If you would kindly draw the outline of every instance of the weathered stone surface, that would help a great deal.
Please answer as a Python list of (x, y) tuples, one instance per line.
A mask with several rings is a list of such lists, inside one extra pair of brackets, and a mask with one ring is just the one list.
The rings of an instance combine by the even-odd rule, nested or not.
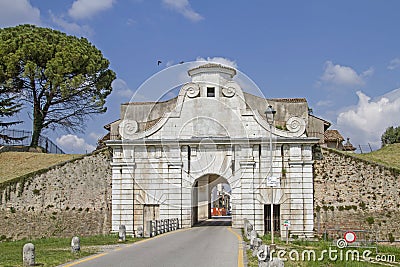
[(253, 229), (253, 225), (249, 222), (247, 218), (244, 218), (244, 233), (246, 238), (249, 239), (250, 239), (250, 234)]
[(258, 257), (257, 256), (258, 251), (262, 245), (262, 240), (259, 238), (255, 238), (255, 240), (253, 242), (252, 250), (253, 250), (252, 254), (254, 257)]
[[(357, 159), (350, 154), (323, 149), (319, 157), (320, 159), (315, 161), (314, 168), (314, 175), (315, 201), (314, 205), (315, 223), (315, 230), (321, 236), (326, 229), (338, 228), (350, 230), (355, 229), (378, 231), (378, 239), (383, 240), (388, 240), (391, 233), (396, 240), (400, 240), (400, 215), (398, 212), (400, 205), (399, 199), (400, 189), (400, 174), (382, 166), (370, 163)], [(375, 239), (375, 233), (372, 233), (370, 238)]]
[(253, 229), (250, 233), (250, 248), (253, 249), (254, 247), (255, 241), (257, 237), (257, 232), (254, 230)]
[(258, 266), (261, 267), (284, 267), (284, 263), (283, 261), (276, 258), (273, 258), (272, 261), (263, 262), (259, 262)]
[(14, 184), (9, 185), (5, 188), (0, 190), (0, 234), (12, 239), (33, 238), (39, 238), (45, 236), (59, 236), (68, 237), (78, 235), (108, 234), (111, 227), (111, 170), (108, 153), (104, 152), (85, 157), (52, 169), (45, 173), (34, 176)]
[(258, 266), (261, 267), (282, 267), (284, 266), (284, 262), (282, 260), (275, 258), (271, 258), (270, 252), (271, 254), (270, 246), (266, 245), (261, 245), (258, 249), (257, 253), (258, 261)]
[(23, 266), (35, 266), (35, 248), (34, 244), (30, 243), (28, 243), (23, 246)]
[(259, 262), (265, 262), (270, 260), (270, 246), (266, 245), (261, 245), (258, 249), (257, 253), (257, 257)]
[(80, 251), (80, 238), (76, 236), (72, 238), (71, 243), (71, 250), (74, 254), (75, 253)]
[(125, 225), (120, 225), (119, 227), (118, 238), (119, 236), (119, 241), (125, 241), (126, 239), (126, 229)]
[(138, 226), (136, 232), (136, 237), (143, 237), (144, 233), (143, 231), (143, 227), (142, 226)]
[[(119, 224), (126, 224), (127, 233), (133, 233), (137, 225), (143, 225), (147, 234), (146, 222), (153, 219), (158, 220), (180, 217), (181, 228), (190, 227), (197, 222), (209, 218), (211, 201), (210, 190), (219, 183), (228, 183), (231, 188), (232, 227), (243, 228), (243, 218), (251, 218), (254, 230), (264, 233), (264, 205), (272, 204), (281, 205), (281, 220), (289, 219), (293, 221), (292, 233), (308, 237), (313, 237), (313, 213), (312, 160), (311, 147), (319, 141), (315, 138), (308, 138), (304, 129), (311, 129), (307, 122), (314, 119), (308, 113), (308, 105), (304, 99), (288, 100), (273, 100), (255, 96), (244, 92), (240, 85), (233, 78), (237, 72), (233, 69), (216, 64), (207, 64), (187, 71), (192, 81), (182, 86), (176, 98), (161, 102), (143, 103), (134, 102), (121, 105), (121, 113), (120, 120), (110, 124), (112, 140), (106, 143), (113, 149), (112, 166), (112, 184), (113, 188), (112, 207), (112, 231), (117, 233)], [(274, 198), (271, 199), (270, 190), (266, 186), (267, 176), (279, 177), (281, 182), (274, 190)], [(276, 124), (272, 125), (267, 121), (264, 113), (269, 104), (273, 104), (276, 111)], [(295, 202), (296, 206), (291, 207), (288, 203)], [(273, 145), (269, 146), (269, 140), (273, 140)], [(146, 211), (154, 207), (153, 213)]]

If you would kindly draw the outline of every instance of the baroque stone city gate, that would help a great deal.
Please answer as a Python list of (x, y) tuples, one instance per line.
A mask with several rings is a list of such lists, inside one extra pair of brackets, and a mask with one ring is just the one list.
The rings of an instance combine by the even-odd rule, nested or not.
[[(237, 74), (235, 69), (215, 64), (207, 64), (187, 71), (192, 81), (182, 86), (177, 97), (163, 102), (136, 102), (121, 105), (121, 118), (107, 126), (110, 131), (111, 140), (106, 143), (113, 150), (112, 167), (112, 231), (116, 233), (120, 224), (126, 225), (127, 232), (134, 233), (140, 225), (145, 227), (147, 220), (158, 219), (179, 218), (181, 227), (191, 227), (196, 221), (209, 216), (209, 189), (213, 182), (226, 182), (231, 186), (232, 227), (243, 227), (243, 219), (247, 218), (255, 227), (258, 232), (265, 232), (265, 205), (271, 204), (271, 189), (265, 185), (268, 176), (279, 177), (280, 184), (274, 190), (273, 204), (279, 205), (281, 222), (291, 220), (291, 233), (300, 236), (313, 236), (313, 194), (312, 147), (319, 139), (306, 136), (307, 132), (318, 126), (318, 118), (309, 115), (307, 102), (303, 99), (266, 99), (243, 92), (242, 88), (232, 78)], [(277, 110), (274, 124), (270, 126), (263, 113), (270, 104)], [(273, 144), (270, 148), (270, 137)]]

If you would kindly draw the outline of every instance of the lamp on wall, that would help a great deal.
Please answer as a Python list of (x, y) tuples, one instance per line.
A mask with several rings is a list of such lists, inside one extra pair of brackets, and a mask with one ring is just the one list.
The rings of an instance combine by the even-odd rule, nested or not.
[(270, 104), (265, 112), (267, 120), (267, 121), (270, 125), (271, 127), (274, 122), (274, 118), (276, 113), (276, 110), (273, 109), (272, 104), (271, 106)]
[[(273, 162), (272, 158), (273, 154), (272, 143), (272, 127), (274, 123), (274, 119), (276, 112), (270, 104), (265, 112), (267, 121), (269, 123), (270, 133), (270, 178), (272, 181), (272, 176), (273, 172), (272, 170)], [(273, 213), (273, 189), (274, 185), (272, 183), (270, 184), (271, 190), (271, 216), (270, 220), (271, 228), (271, 249), (275, 246), (274, 243), (274, 232)]]

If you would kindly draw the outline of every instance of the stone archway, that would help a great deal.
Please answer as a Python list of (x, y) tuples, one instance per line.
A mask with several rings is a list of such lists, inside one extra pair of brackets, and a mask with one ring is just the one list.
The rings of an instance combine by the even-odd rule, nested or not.
[(212, 197), (211, 192), (213, 188), (219, 184), (229, 184), (228, 180), (221, 176), (216, 174), (206, 174), (201, 176), (195, 180), (192, 187), (191, 198), (192, 202), (191, 215), (191, 225), (193, 226), (198, 223), (206, 220), (211, 218), (211, 213)]

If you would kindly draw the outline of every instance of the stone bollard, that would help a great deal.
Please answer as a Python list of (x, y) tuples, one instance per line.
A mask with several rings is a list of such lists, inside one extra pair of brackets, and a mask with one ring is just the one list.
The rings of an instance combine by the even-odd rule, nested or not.
[(117, 241), (122, 242), (126, 241), (126, 229), (125, 225), (120, 225), (119, 227), (119, 231), (118, 236), (119, 240)]
[(249, 222), (247, 218), (245, 218), (244, 217), (243, 222), (244, 236), (247, 237), (248, 236), (247, 231), (247, 226)]
[(254, 249), (254, 244), (255, 240), (257, 237), (257, 232), (254, 230), (253, 229), (250, 233), (250, 249)]
[(80, 238), (76, 236), (74, 236), (71, 241), (71, 249), (72, 253), (76, 253), (80, 251)]
[(253, 249), (252, 256), (255, 257), (257, 256), (257, 253), (259, 249), (262, 244), (262, 240), (260, 238), (256, 238), (253, 242)]
[(274, 257), (271, 261), (263, 262), (259, 262), (258, 267), (284, 267), (284, 262), (282, 260), (275, 258)]
[(261, 262), (268, 262), (270, 258), (270, 247), (267, 245), (262, 245), (264, 246), (260, 246), (257, 253), (258, 260), (259, 264)]
[(35, 266), (35, 248), (33, 244), (32, 243), (28, 243), (23, 246), (23, 266)]
[(272, 258), (271, 260), (271, 254), (270, 256), (271, 250), (270, 252), (270, 247), (266, 245), (262, 246), (260, 246), (258, 252), (257, 251), (258, 263), (258, 267), (284, 267), (284, 262), (281, 260), (277, 258)]
[(249, 221), (247, 225), (247, 229), (246, 234), (247, 232), (246, 238), (249, 239), (250, 239), (250, 234), (252, 230), (253, 232), (253, 226)]
[(143, 237), (143, 227), (142, 226), (138, 226), (136, 232), (136, 237)]

